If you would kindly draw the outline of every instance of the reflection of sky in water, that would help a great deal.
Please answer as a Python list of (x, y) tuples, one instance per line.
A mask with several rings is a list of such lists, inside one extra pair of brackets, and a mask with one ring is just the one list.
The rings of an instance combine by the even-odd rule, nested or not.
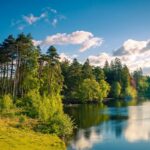
[(106, 109), (102, 110), (99, 115), (106, 114), (110, 116), (109, 120), (101, 122), (99, 125), (92, 126), (87, 129), (80, 129), (76, 134), (74, 138), (72, 139), (68, 148), (70, 150), (110, 150), (108, 149), (115, 150), (120, 150), (120, 149), (124, 150), (128, 149), (129, 150), (141, 150), (141, 149), (145, 150), (149, 150), (150, 148), (150, 102), (146, 102), (141, 106), (133, 106), (118, 108), (111, 107)]

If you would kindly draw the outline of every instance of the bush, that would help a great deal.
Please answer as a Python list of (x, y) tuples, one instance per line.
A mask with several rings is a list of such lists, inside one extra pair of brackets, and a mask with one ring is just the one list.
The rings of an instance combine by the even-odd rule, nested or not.
[(18, 124), (16, 124), (16, 127), (19, 128), (24, 128), (24, 124), (26, 120), (26, 117), (22, 115), (20, 116), (19, 117)]
[(108, 93), (110, 89), (110, 87), (108, 83), (106, 81), (102, 80), (99, 82), (98, 82), (94, 79), (85, 79), (81, 84), (77, 92), (76, 91), (76, 95), (77, 99), (81, 99), (83, 102), (96, 100), (98, 101), (103, 100), (103, 98), (107, 97)]
[(39, 131), (43, 133), (49, 133), (58, 135), (60, 137), (64, 137), (72, 134), (73, 130), (73, 126), (74, 126), (73, 122), (68, 115), (67, 115), (63, 113), (61, 114), (56, 114), (48, 121), (44, 123), (39, 124), (36, 128), (36, 129), (34, 130)]
[(30, 117), (34, 118), (38, 118), (42, 121), (46, 121), (50, 119), (56, 112), (60, 112), (61, 113), (63, 112), (61, 98), (59, 95), (53, 96), (40, 96), (39, 92), (35, 90), (31, 90), (23, 100), (22, 104), (25, 108), (25, 114)]
[(26, 107), (25, 108), (25, 112), (27, 116), (28, 114), (28, 116), (33, 118), (38, 117), (39, 108), (41, 101), (41, 96), (40, 96), (38, 91), (34, 90), (30, 90), (32, 91), (28, 92), (27, 96), (22, 100), (22, 106)]
[(130, 86), (126, 88), (125, 91), (125, 98), (136, 98), (137, 97), (137, 93), (136, 89), (131, 86)]
[(0, 101), (0, 108), (1, 112), (6, 112), (6, 113), (10, 112), (10, 111), (13, 107), (13, 101), (10, 95), (4, 95)]
[(46, 121), (53, 117), (54, 114), (57, 113), (61, 113), (63, 112), (61, 98), (60, 96), (48, 96), (50, 97), (46, 96), (44, 96), (43, 95), (42, 100), (40, 104), (39, 109), (38, 115), (39, 113), (39, 119), (43, 121)]

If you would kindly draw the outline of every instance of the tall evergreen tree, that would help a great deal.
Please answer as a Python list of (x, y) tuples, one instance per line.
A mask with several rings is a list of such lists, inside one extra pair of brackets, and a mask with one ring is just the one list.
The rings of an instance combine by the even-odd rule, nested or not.
[(92, 69), (92, 65), (91, 67), (90, 63), (88, 58), (83, 65), (82, 68), (82, 78), (85, 79), (90, 78), (90, 79), (94, 78), (93, 72)]

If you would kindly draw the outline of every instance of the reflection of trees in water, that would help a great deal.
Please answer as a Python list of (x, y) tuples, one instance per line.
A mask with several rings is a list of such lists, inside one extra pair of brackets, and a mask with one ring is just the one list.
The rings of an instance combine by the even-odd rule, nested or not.
[(81, 129), (89, 128), (89, 127), (98, 125), (102, 122), (109, 120), (109, 115), (101, 114), (100, 113), (101, 110), (106, 108), (106, 106), (102, 104), (96, 105), (87, 104), (83, 105), (79, 105), (78, 107), (69, 107), (65, 108), (65, 112), (66, 112), (70, 115), (71, 115), (77, 125), (78, 128), (83, 128)]
[[(75, 122), (78, 126), (78, 128), (75, 133), (73, 138), (72, 139), (72, 146), (77, 148), (78, 149), (88, 149), (92, 147), (95, 143), (99, 143), (103, 141), (103, 140), (107, 140), (107, 138), (111, 140), (114, 139), (121, 139), (122, 136), (126, 138), (129, 141), (133, 141), (141, 139), (150, 139), (149, 137), (150, 133), (149, 120), (145, 121), (145, 120), (137, 122), (132, 122), (134, 118), (138, 118), (142, 115), (144, 115), (145, 117), (146, 111), (149, 112), (148, 107), (149, 106), (142, 108), (142, 112), (144, 112), (144, 114), (139, 114), (139, 110), (138, 106), (136, 107), (126, 107), (129, 106), (134, 106), (138, 105), (139, 101), (134, 100), (126, 102), (124, 101), (117, 101), (112, 103), (114, 104), (110, 105), (110, 104), (106, 106), (102, 104), (98, 105), (80, 105), (76, 107), (67, 107), (66, 110), (75, 120)], [(139, 124), (143, 129), (141, 129), (144, 131), (139, 132)], [(137, 135), (138, 131), (140, 134), (138, 137)], [(146, 108), (145, 110), (143, 109)]]

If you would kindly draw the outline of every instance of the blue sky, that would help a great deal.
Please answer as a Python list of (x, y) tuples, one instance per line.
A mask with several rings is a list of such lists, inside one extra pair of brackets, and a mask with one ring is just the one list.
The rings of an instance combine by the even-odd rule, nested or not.
[[(67, 41), (64, 43), (53, 43), (58, 49), (59, 53), (63, 53), (69, 57), (74, 57), (72, 56), (77, 55), (79, 60), (82, 61), (86, 58), (90, 56), (97, 56), (102, 54), (100, 53), (105, 53), (112, 56), (112, 52), (121, 48), (125, 42), (131, 39), (136, 41), (129, 41), (130, 47), (130, 51), (133, 51), (133, 47), (136, 47), (140, 41), (148, 41), (150, 38), (150, 0), (1, 0), (0, 11), (0, 17), (1, 21), (0, 26), (0, 43), (6, 37), (10, 34), (16, 35), (21, 32), (27, 33), (31, 33), (35, 40), (41, 41), (46, 40), (46, 37), (50, 37), (53, 35), (57, 35), (57, 33), (66, 33), (63, 37), (68, 37), (72, 38), (72, 33), (76, 33), (78, 31), (84, 31), (83, 34), (87, 33), (91, 33), (93, 37), (89, 34), (87, 35), (90, 39), (95, 40), (95, 38), (99, 38), (97, 42), (87, 49), (82, 52), (79, 50), (81, 46), (86, 45), (85, 40), (83, 43), (78, 41), (69, 42)], [(129, 51), (124, 46), (122, 50)], [(46, 16), (45, 16), (44, 12), (47, 12)], [(45, 51), (44, 47), (42, 51)], [(59, 37), (63, 35), (59, 35)]]

